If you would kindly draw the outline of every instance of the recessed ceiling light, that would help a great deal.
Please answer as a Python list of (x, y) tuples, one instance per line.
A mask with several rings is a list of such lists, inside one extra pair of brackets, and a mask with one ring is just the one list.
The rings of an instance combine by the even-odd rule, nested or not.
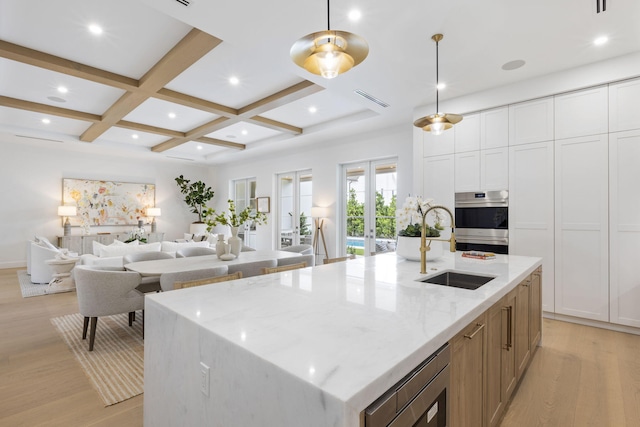
[(67, 93), (69, 89), (64, 86), (58, 86), (57, 91), (61, 93)]
[(446, 88), (446, 84), (442, 82), (441, 81), (438, 85), (437, 83), (437, 88), (438, 90), (442, 90)]
[(229, 83), (233, 85), (238, 85), (239, 83), (239, 79), (235, 76), (233, 76), (229, 78)]
[(197, 150), (202, 150), (203, 148), (203, 146), (201, 145), (197, 145)]
[(132, 138), (134, 139), (138, 139), (139, 138), (138, 134), (132, 134)]
[(351, 21), (358, 21), (360, 20), (362, 15), (360, 11), (354, 9), (349, 12), (348, 17)]
[(523, 60), (514, 60), (504, 64), (501, 68), (504, 70), (508, 71), (517, 69), (525, 65), (525, 61)]
[(602, 36), (597, 38), (593, 41), (594, 45), (599, 46), (606, 44), (608, 41), (608, 37), (606, 36)]
[(242, 135), (247, 135), (248, 133), (249, 132), (245, 129), (244, 129), (241, 131)]
[(315, 113), (317, 112), (317, 108), (314, 106), (312, 106), (308, 108), (308, 111), (311, 113)]
[(43, 118), (41, 121), (43, 122), (41, 123), (48, 124), (50, 123), (50, 119), (46, 118)]
[(168, 116), (170, 119), (174, 119), (176, 116), (176, 114), (172, 112), (170, 112), (169, 114), (168, 112)]
[(103, 30), (101, 27), (96, 24), (90, 24), (88, 27), (89, 31), (93, 34), (98, 35), (102, 34)]
[(66, 100), (62, 98), (54, 96), (50, 96), (46, 98), (52, 101), (62, 103), (66, 102)]

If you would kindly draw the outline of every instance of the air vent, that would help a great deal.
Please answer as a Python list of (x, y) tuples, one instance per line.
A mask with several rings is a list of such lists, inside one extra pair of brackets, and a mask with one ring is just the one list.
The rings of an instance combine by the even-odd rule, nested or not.
[(596, 14), (599, 14), (607, 11), (607, 3), (610, 3), (610, 0), (609, 1), (605, 0), (593, 0), (591, 1), (595, 1), (595, 10)]
[(189, 161), (194, 161), (194, 159), (184, 158), (172, 156), (167, 156), (165, 157), (175, 159)]
[(194, 2), (193, 0), (174, 0), (177, 2), (186, 7), (187, 7), (191, 6)]
[(373, 102), (382, 107), (385, 108), (389, 107), (389, 104), (361, 90), (357, 89), (353, 92), (360, 96), (368, 100)]
[(59, 140), (50, 139), (35, 137), (28, 136), (22, 135), (18, 135), (16, 134), (15, 136), (20, 138), (24, 138), (28, 139), (44, 141), (50, 142), (54, 142), (63, 143), (63, 141)]

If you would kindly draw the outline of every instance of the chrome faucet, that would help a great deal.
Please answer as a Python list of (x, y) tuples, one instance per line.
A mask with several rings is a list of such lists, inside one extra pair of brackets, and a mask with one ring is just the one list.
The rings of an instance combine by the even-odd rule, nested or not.
[(448, 241), (450, 244), (450, 251), (455, 253), (456, 249), (456, 244), (454, 230), (455, 228), (454, 217), (452, 213), (449, 209), (444, 206), (439, 205), (435, 205), (426, 210), (422, 215), (421, 240), (421, 245), (420, 249), (421, 255), (421, 269), (420, 274), (426, 274), (426, 254), (430, 247), (426, 243), (426, 217), (428, 213), (432, 210), (437, 209), (442, 209), (446, 211), (450, 217), (451, 223), (451, 237), (448, 239), (428, 239), (434, 241)]

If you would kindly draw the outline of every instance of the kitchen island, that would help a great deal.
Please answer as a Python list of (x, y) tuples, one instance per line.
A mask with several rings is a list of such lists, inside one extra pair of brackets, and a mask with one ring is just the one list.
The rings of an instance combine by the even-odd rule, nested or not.
[[(540, 258), (498, 255), (493, 261), (462, 258), (460, 253), (448, 253), (438, 261), (428, 261), (428, 275), (419, 275), (419, 263), (406, 261), (391, 253), (339, 263), (146, 296), (145, 309), (145, 364), (144, 425), (149, 427), (182, 425), (233, 426), (359, 426), (362, 411), (383, 393), (515, 287), (541, 264)], [(469, 290), (424, 283), (418, 281), (449, 269), (496, 277), (478, 289)]]

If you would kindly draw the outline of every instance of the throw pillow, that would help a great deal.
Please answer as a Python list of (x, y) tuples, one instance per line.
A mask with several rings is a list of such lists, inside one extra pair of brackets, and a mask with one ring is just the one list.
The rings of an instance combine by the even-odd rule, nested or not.
[(174, 253), (178, 250), (187, 247), (210, 247), (209, 242), (206, 241), (202, 242), (185, 242), (181, 243), (166, 241), (162, 242), (161, 251), (166, 252)]
[(115, 241), (109, 245), (105, 245), (100, 243), (99, 242), (94, 240), (92, 243), (92, 251), (95, 256), (100, 256), (101, 249), (105, 248), (109, 246), (113, 247), (124, 246), (135, 246), (139, 245), (139, 241), (136, 240), (129, 243), (125, 243), (117, 240), (113, 240)]
[(100, 257), (110, 257), (123, 256), (132, 253), (143, 252), (160, 251), (161, 245), (160, 241), (153, 243), (141, 245), (114, 245), (104, 246), (100, 251)]

